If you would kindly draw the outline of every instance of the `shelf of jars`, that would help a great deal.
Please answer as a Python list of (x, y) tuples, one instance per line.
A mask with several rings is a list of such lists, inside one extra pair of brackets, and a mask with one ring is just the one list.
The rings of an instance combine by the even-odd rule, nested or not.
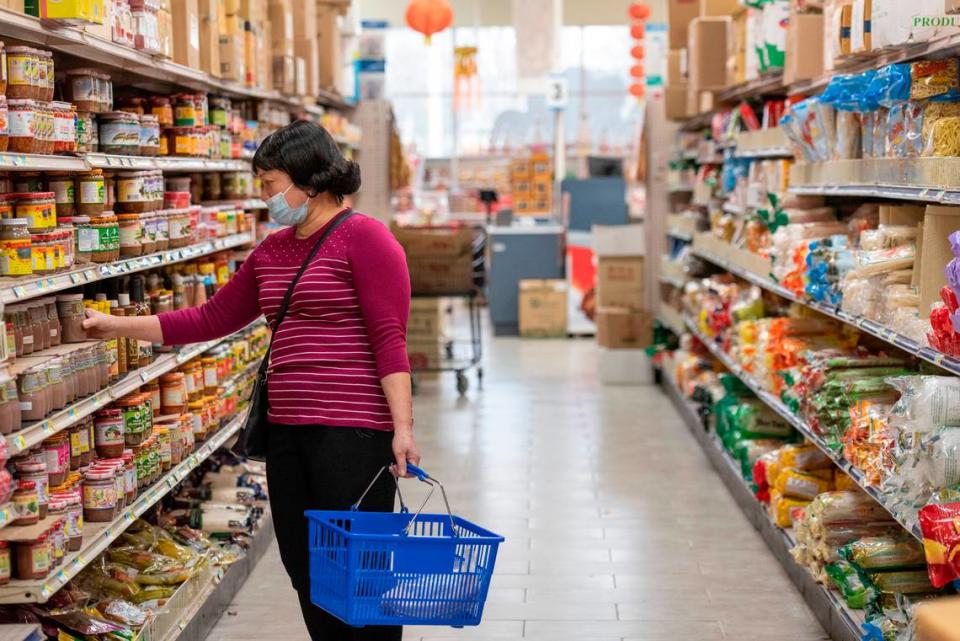
[[(280, 93), (215, 78), (202, 71), (101, 38), (78, 27), (38, 19), (10, 9), (0, 9), (0, 38), (17, 40), (80, 58), (87, 63), (138, 76), (141, 83), (155, 84), (159, 81), (190, 89), (214, 92), (233, 97), (266, 100), (288, 108), (292, 111), (301, 111), (314, 115), (322, 115), (323, 109), (318, 105), (310, 104), (296, 97), (285, 96)], [(321, 105), (338, 109), (349, 109), (353, 106), (333, 91), (321, 91), (316, 100)]]
[[(165, 474), (110, 520), (106, 522), (93, 522), (86, 520), (83, 529), (83, 539), (80, 549), (65, 556), (61, 565), (42, 579), (28, 580), (14, 580), (0, 587), (0, 604), (44, 603), (101, 553), (124, 532), (126, 528), (186, 478), (198, 465), (231, 439), (241, 428), (246, 417), (246, 410), (242, 410), (223, 427), (199, 446), (195, 451)], [(0, 532), (0, 539), (9, 542), (37, 540), (65, 517), (48, 517), (33, 525), (9, 527)], [(249, 376), (258, 364), (254, 363), (236, 376)]]
[(143, 256), (105, 263), (93, 263), (65, 272), (42, 277), (30, 276), (19, 278), (0, 278), (0, 304), (8, 304), (40, 296), (44, 296), (95, 281), (181, 262), (251, 243), (254, 239), (252, 233), (240, 233), (224, 237), (205, 241), (180, 248), (158, 252)]
[[(13, 456), (30, 449), (52, 436), (70, 427), (99, 410), (136, 391), (142, 386), (155, 380), (222, 343), (229, 341), (233, 337), (227, 337), (185, 347), (176, 352), (161, 355), (148, 365), (130, 372), (120, 380), (97, 392), (73, 403), (64, 409), (5, 436), (8, 453)], [(20, 360), (21, 367), (35, 367), (44, 354), (52, 358), (75, 351), (96, 349), (100, 342), (92, 341), (86, 343), (70, 343), (40, 353), (41, 357)], [(15, 361), (13, 373), (17, 373), (18, 365)], [(262, 322), (257, 320), (251, 326)]]

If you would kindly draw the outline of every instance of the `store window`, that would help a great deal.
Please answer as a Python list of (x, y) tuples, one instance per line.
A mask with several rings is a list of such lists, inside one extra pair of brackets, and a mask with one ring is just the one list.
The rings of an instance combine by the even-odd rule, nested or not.
[[(432, 45), (425, 46), (422, 36), (408, 29), (391, 29), (387, 35), (386, 97), (392, 101), (403, 141), (428, 158), (444, 158), (454, 153), (454, 138), (459, 141), (458, 154), (467, 156), (496, 150), (511, 149), (534, 143), (550, 143), (553, 138), (553, 116), (540, 96), (523, 96), (518, 93), (515, 32), (512, 26), (452, 29), (434, 36)], [(565, 114), (566, 140), (572, 146), (586, 136), (593, 151), (624, 154), (636, 135), (637, 103), (628, 94), (631, 38), (625, 26), (572, 26), (563, 28), (561, 35), (561, 66), (570, 86), (570, 101)], [(454, 95), (454, 36), (457, 46), (477, 46), (477, 76), (468, 84), (460, 84), (459, 98)], [(390, 64), (390, 60), (419, 60), (420, 65)], [(456, 126), (454, 122), (454, 102), (458, 105)]]

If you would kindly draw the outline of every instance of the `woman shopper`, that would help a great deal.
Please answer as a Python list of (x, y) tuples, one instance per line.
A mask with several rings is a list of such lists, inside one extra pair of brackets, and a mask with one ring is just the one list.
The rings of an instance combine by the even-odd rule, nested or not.
[[(395, 475), (406, 476), (406, 462), (420, 463), (413, 435), (411, 384), (405, 339), (410, 297), (410, 283), (403, 250), (382, 223), (343, 207), (344, 197), (360, 189), (359, 166), (344, 159), (331, 136), (319, 125), (299, 120), (266, 137), (253, 160), (272, 219), (289, 227), (265, 238), (226, 285), (203, 306), (147, 317), (114, 317), (88, 311), (84, 326), (91, 337), (110, 338), (120, 335), (156, 343), (175, 345), (206, 341), (235, 332), (264, 313), (271, 326), (291, 281), (328, 225), (336, 225), (295, 286), (287, 313), (275, 335), (268, 378), (269, 418), (266, 459), (271, 509), (282, 560), (299, 597), (304, 619), (313, 641), (401, 640), (401, 626), (350, 627), (310, 603), (307, 523), (304, 510), (348, 510), (384, 464), (392, 464)], [(395, 480), (384, 474), (362, 503), (361, 509), (386, 512), (394, 509)]]

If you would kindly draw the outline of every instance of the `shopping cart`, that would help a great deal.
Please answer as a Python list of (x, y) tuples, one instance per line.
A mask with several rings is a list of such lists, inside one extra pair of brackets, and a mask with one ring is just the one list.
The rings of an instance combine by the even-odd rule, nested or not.
[[(353, 626), (380, 625), (429, 625), (461, 627), (479, 625), (494, 568), (498, 547), (504, 538), (452, 514), (443, 485), (417, 466), (408, 464), (408, 470), (421, 481), (431, 486), (430, 492), (416, 513), (411, 514), (405, 505), (397, 482), (401, 513), (358, 512), (360, 503), (387, 468), (381, 469), (350, 511), (308, 511), (311, 599), (314, 604)], [(447, 514), (423, 514), (422, 509), (438, 487), (441, 491)]]

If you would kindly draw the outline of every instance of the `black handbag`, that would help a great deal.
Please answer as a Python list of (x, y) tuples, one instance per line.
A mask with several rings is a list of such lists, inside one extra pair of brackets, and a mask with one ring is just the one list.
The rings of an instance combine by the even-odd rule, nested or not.
[(279, 327), (287, 312), (288, 306), (297, 282), (313, 260), (324, 242), (336, 228), (354, 214), (351, 208), (332, 221), (311, 250), (300, 269), (292, 280), (279, 307), (277, 315), (272, 327), (272, 332), (269, 345), (258, 369), (251, 394), (249, 412), (245, 421), (231, 450), (238, 456), (257, 461), (265, 461), (267, 452), (267, 431), (269, 407), (267, 381), (270, 358), (273, 340)]

